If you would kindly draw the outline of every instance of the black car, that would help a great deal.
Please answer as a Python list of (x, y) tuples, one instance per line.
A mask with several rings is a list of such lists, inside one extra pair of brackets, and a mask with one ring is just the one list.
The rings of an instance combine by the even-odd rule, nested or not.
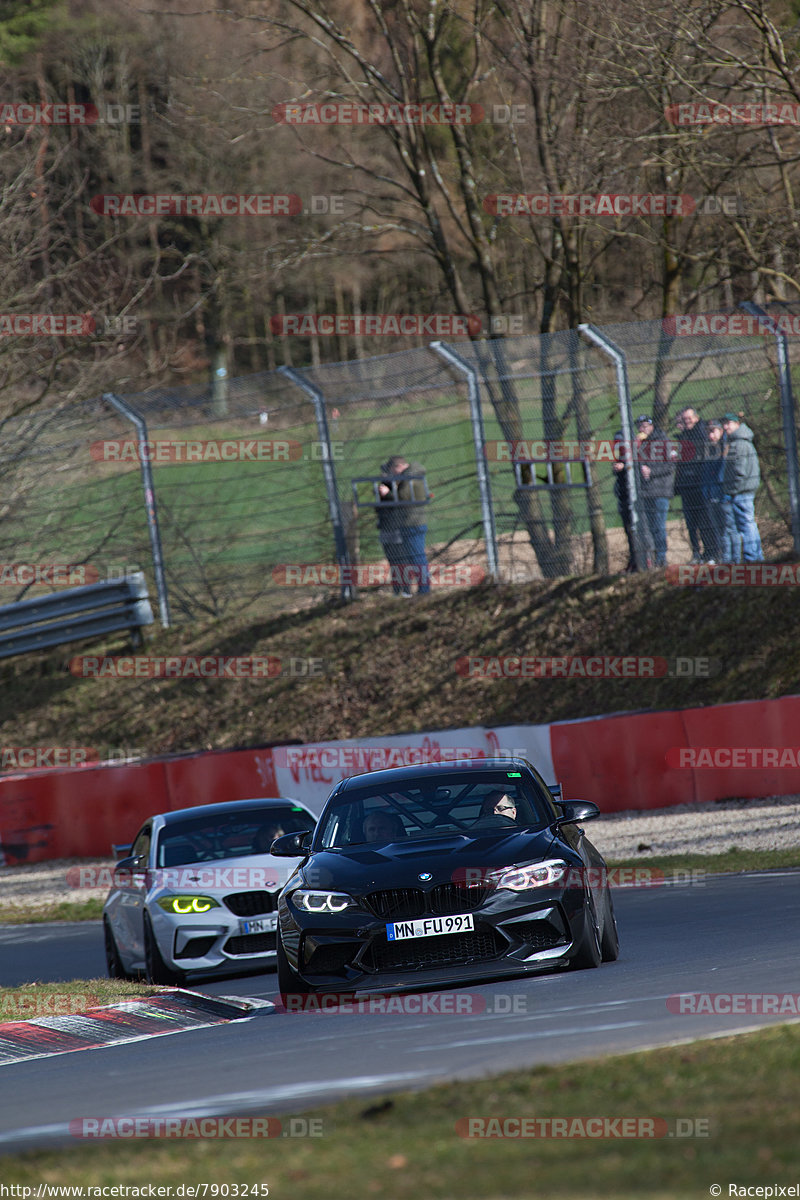
[(372, 772), (344, 779), (331, 793), (313, 834), (290, 834), (275, 841), (271, 854), (304, 859), (278, 899), (278, 980), (281, 993), (380, 991), (466, 982), (493, 976), (521, 975), (556, 967), (589, 968), (617, 958), (618, 938), (605, 861), (577, 824), (600, 813), (595, 803), (560, 800), (560, 788), (549, 788), (528, 760), (508, 758), (433, 764)]

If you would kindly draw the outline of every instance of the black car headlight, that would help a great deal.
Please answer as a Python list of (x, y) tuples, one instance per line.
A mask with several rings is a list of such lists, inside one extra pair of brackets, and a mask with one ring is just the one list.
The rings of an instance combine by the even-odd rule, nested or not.
[(176, 895), (164, 896), (158, 899), (157, 903), (163, 910), (171, 914), (184, 915), (204, 913), (215, 907), (220, 907), (219, 901), (211, 897), (194, 894), (188, 895)]
[(545, 860), (537, 863), (511, 867), (490, 873), (488, 878), (494, 883), (495, 887), (520, 892), (541, 887), (558, 887), (566, 882), (569, 872), (569, 865), (564, 860)]
[(356, 901), (347, 894), (327, 891), (299, 889), (290, 895), (293, 902), (302, 912), (314, 914), (337, 914), (349, 908), (357, 907)]

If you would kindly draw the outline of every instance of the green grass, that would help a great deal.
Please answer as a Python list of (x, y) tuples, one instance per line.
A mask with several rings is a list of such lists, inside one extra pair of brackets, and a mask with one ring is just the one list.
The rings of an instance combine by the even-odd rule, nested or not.
[[(322, 1137), (236, 1140), (110, 1142), (4, 1158), (4, 1183), (82, 1185), (206, 1182), (220, 1184), (267, 1184), (270, 1196), (295, 1200), (351, 1200), (355, 1195), (400, 1200), (528, 1200), (533, 1196), (572, 1200), (641, 1200), (678, 1200), (709, 1195), (709, 1185), (752, 1185), (795, 1183), (800, 1165), (800, 1146), (796, 1134), (797, 1079), (800, 1072), (800, 1026), (783, 1025), (759, 1033), (556, 1067), (541, 1067), (476, 1081), (464, 1081), (382, 1099), (353, 1099), (303, 1115), (321, 1122)], [(662, 1119), (656, 1130), (708, 1135), (633, 1139), (488, 1139), (459, 1137), (457, 1122), (489, 1118)], [(369, 1017), (364, 1017), (364, 1036), (369, 1037)]]
[(91, 897), (83, 900), (51, 902), (34, 906), (16, 905), (12, 903), (0, 903), (0, 925), (13, 925), (49, 922), (70, 922), (96, 920), (101, 918), (104, 900), (97, 897)]
[(33, 982), (15, 987), (0, 987), (0, 1022), (33, 1019), (42, 1016), (82, 1013), (90, 1008), (114, 1003), (120, 1000), (145, 997), (157, 994), (162, 989), (146, 984), (98, 977), (92, 979), (55, 982)]

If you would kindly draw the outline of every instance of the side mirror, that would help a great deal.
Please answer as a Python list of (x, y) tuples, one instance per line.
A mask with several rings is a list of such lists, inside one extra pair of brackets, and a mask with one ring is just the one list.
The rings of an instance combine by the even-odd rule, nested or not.
[(594, 818), (600, 815), (600, 808), (593, 802), (574, 800), (566, 800), (558, 802), (563, 814), (556, 820), (557, 827)]
[(134, 872), (143, 872), (142, 856), (129, 856), (122, 859), (115, 864), (113, 874), (114, 884), (120, 886), (131, 886), (135, 883), (134, 876)]
[(269, 853), (274, 856), (295, 858), (307, 856), (308, 851), (313, 834), (312, 831), (303, 831), (297, 833), (285, 834), (275, 840), (272, 844)]

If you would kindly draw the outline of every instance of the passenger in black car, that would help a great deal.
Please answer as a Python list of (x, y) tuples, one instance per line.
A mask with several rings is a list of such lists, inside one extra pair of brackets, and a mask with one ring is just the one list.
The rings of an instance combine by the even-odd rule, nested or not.
[(517, 809), (515, 801), (506, 793), (500, 790), (495, 790), (488, 795), (482, 805), (480, 820), (490, 817), (499, 817), (505, 820), (516, 821)]

